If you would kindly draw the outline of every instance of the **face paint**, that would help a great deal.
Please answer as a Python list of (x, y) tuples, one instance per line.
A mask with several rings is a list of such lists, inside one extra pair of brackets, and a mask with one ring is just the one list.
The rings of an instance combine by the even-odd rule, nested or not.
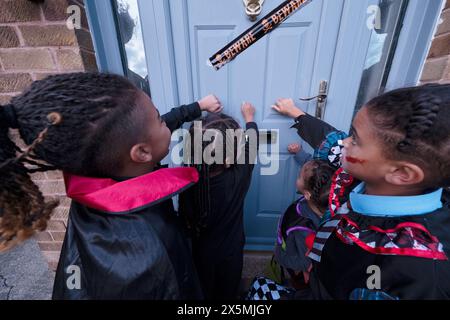
[(261, 19), (235, 39), (209, 58), (208, 63), (212, 65), (217, 70), (229, 62), (257, 41), (276, 28), (291, 15), (299, 9), (312, 1), (313, 0), (289, 0), (284, 2)]
[(350, 163), (355, 164), (359, 164), (357, 163), (362, 164), (366, 162), (367, 161), (359, 159), (347, 156), (346, 155), (346, 160)]

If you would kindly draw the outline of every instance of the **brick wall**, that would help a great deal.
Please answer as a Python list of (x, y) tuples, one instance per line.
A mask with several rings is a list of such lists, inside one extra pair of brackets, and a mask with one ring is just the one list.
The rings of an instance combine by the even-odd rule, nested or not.
[[(94, 51), (84, 10), (83, 1), (61, 0), (45, 0), (45, 2), (22, 0), (0, 0), (0, 105), (8, 103), (12, 96), (17, 95), (33, 81), (41, 79), (51, 74), (97, 70)], [(47, 231), (37, 235), (38, 242), (52, 269), (56, 268), (65, 231), (70, 201), (64, 196), (65, 192), (64, 186), (60, 172), (48, 172), (34, 175), (34, 179), (41, 189), (46, 197), (58, 198), (61, 204), (56, 210), (52, 220), (49, 224)], [(67, 7), (74, 4), (80, 6), (82, 14), (81, 29), (70, 30), (66, 25), (66, 19), (68, 18)], [(17, 132), (12, 134), (17, 137)]]
[(450, 0), (447, 0), (445, 7), (441, 15), (441, 19), (426, 62), (424, 68), (421, 78), (421, 83), (435, 82), (446, 83), (450, 83)]

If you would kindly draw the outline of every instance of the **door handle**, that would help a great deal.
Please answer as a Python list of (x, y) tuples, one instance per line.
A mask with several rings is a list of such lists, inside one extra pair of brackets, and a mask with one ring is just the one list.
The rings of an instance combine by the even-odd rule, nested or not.
[(326, 105), (328, 94), (328, 82), (325, 80), (321, 80), (319, 88), (319, 92), (317, 96), (306, 98), (300, 98), (301, 101), (310, 101), (316, 99), (317, 99), (317, 103), (316, 108), (315, 117), (319, 119), (323, 120), (324, 115), (325, 113)]
[(262, 10), (263, 2), (264, 4), (265, 0), (243, 0), (244, 5), (246, 9), (246, 13), (251, 21), (256, 21), (257, 17), (258, 16), (259, 16)]

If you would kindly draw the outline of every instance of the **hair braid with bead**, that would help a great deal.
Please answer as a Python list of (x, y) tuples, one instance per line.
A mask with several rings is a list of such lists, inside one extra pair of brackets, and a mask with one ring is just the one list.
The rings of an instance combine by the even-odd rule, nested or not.
[[(121, 148), (124, 150), (141, 131), (133, 120), (136, 100), (138, 90), (126, 79), (118, 75), (95, 73), (74, 73), (51, 76), (35, 82), (20, 95), (12, 99), (10, 105), (0, 108), (0, 251), (8, 248), (32, 235), (36, 231), (44, 230), (53, 210), (58, 204), (54, 201), (46, 201), (38, 187), (32, 180), (30, 174), (34, 172), (53, 170), (63, 170), (76, 175), (97, 176), (113, 175), (121, 164), (119, 160)], [(28, 147), (25, 151), (21, 151), (9, 136), (9, 128), (17, 128), (22, 139)], [(122, 136), (119, 142), (115, 136)], [(127, 135), (119, 134), (126, 131)]]

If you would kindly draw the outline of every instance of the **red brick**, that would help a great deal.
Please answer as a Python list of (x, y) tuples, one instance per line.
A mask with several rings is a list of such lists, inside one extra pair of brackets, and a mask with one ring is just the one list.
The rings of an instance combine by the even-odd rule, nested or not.
[(52, 220), (48, 221), (47, 231), (60, 231), (65, 232), (66, 228), (63, 221), (59, 220)]
[(43, 3), (42, 7), (44, 14), (46, 20), (53, 21), (65, 21), (67, 18), (67, 8), (69, 5), (67, 1), (63, 0), (47, 0)]
[(55, 242), (56, 241), (64, 241), (65, 233), (66, 232), (51, 232), (51, 235)]
[(440, 24), (436, 33), (436, 35), (439, 35), (444, 34), (450, 32), (450, 10), (447, 10), (441, 15), (442, 23)]
[(93, 52), (94, 51), (94, 47), (92, 41), (91, 35), (88, 31), (80, 29), (76, 29), (74, 30), (77, 38), (79, 47), (82, 48), (86, 49)]
[(450, 79), (450, 57), (449, 55), (449, 60), (448, 62), (446, 71), (444, 75), (443, 80), (445, 83), (449, 83), (448, 82)]
[(48, 49), (11, 49), (0, 52), (0, 58), (5, 69), (6, 70), (25, 70), (29, 71), (34, 69), (47, 70), (53, 70), (56, 68), (50, 53)]
[(84, 69), (83, 62), (82, 60), (79, 52), (72, 50), (65, 49), (61, 49), (56, 52), (58, 62), (60, 70), (69, 71), (79, 70), (83, 70)]
[(38, 172), (31, 175), (33, 181), (40, 181), (45, 180), (47, 179), (46, 175), (42, 172)]
[(439, 36), (434, 39), (428, 57), (431, 58), (444, 56), (450, 54), (450, 34), (444, 34), (446, 35)]
[(34, 79), (35, 80), (41, 80), (46, 78), (51, 75), (53, 75), (56, 73), (51, 73), (46, 72), (42, 73), (33, 73)]
[(43, 232), (37, 233), (35, 236), (36, 240), (40, 242), (45, 241), (49, 242), (53, 241), (53, 237), (52, 236), (49, 232), (45, 231)]
[(38, 242), (39, 248), (40, 246), (41, 251), (56, 251), (60, 252), (62, 248), (62, 242), (58, 242), (55, 241), (51, 242)]
[(41, 20), (41, 9), (39, 5), (33, 2), (26, 0), (2, 0), (0, 3), (0, 23), (16, 22), (20, 22), (37, 21)]
[(442, 78), (448, 62), (448, 58), (446, 57), (440, 57), (442, 58), (432, 59), (427, 61), (424, 67), (421, 78), (421, 81), (428, 81), (439, 80)]
[(14, 73), (10, 74), (0, 74), (0, 93), (18, 92), (21, 91), (26, 88), (31, 84), (32, 80), (30, 74), (26, 73)]
[(20, 42), (15, 30), (13, 27), (4, 26), (0, 26), (0, 48), (7, 48), (16, 47), (20, 46)]
[(69, 207), (64, 207), (58, 206), (53, 212), (52, 219), (55, 219), (60, 220), (66, 222), (68, 218), (70, 209)]
[(65, 195), (65, 186), (63, 181), (61, 180), (59, 181), (48, 180), (44, 181), (36, 181), (40, 189), (45, 196), (52, 195)]
[(80, 51), (83, 64), (85, 71), (94, 72), (98, 71), (98, 67), (96, 62), (96, 58), (94, 53), (88, 52), (86, 50), (82, 49)]
[(63, 179), (63, 176), (61, 171), (57, 170), (58, 171), (48, 171), (45, 173), (47, 177), (47, 179), (52, 180), (59, 180)]
[(67, 28), (65, 24), (61, 25), (33, 26), (21, 26), (20, 29), (26, 46), (75, 46), (77, 42), (74, 31)]

